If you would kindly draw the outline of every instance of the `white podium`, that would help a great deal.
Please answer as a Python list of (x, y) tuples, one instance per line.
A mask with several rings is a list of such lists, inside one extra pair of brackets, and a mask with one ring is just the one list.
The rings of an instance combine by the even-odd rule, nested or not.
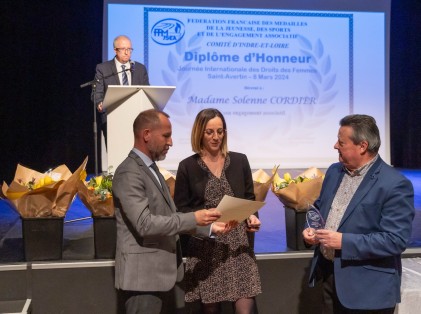
[(133, 129), (133, 123), (138, 114), (142, 111), (155, 108), (162, 111), (165, 107), (168, 101), (175, 89), (175, 86), (145, 86), (133, 85), (131, 86), (109, 85), (103, 102), (103, 106), (106, 110), (107, 114), (107, 167), (102, 169), (104, 170), (111, 166), (113, 167), (112, 171), (114, 172), (118, 166), (127, 156), (129, 152), (133, 147), (134, 142)]

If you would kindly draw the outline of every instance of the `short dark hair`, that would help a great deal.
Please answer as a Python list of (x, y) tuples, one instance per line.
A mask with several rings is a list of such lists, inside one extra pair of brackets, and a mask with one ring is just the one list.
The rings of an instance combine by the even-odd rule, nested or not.
[(354, 114), (343, 117), (340, 121), (340, 126), (349, 126), (353, 129), (353, 133), (351, 139), (355, 145), (364, 141), (368, 141), (368, 151), (372, 154), (377, 154), (379, 150), (381, 144), (380, 133), (374, 118), (368, 115), (358, 114)]
[(135, 138), (136, 136), (140, 130), (148, 128), (153, 128), (159, 125), (161, 121), (160, 120), (160, 115), (164, 115), (165, 117), (169, 118), (169, 115), (165, 112), (154, 109), (151, 109), (140, 112), (136, 118), (133, 123), (133, 131)]
[(193, 126), (191, 136), (191, 140), (192, 150), (196, 153), (200, 154), (203, 148), (202, 141), (207, 123), (212, 119), (216, 117), (220, 117), (223, 123), (224, 135), (221, 146), (221, 151), (224, 156), (228, 153), (227, 142), (227, 135), (226, 128), (227, 130), (226, 123), (224, 117), (220, 111), (214, 108), (207, 108), (209, 109), (204, 109), (199, 112), (196, 117)]

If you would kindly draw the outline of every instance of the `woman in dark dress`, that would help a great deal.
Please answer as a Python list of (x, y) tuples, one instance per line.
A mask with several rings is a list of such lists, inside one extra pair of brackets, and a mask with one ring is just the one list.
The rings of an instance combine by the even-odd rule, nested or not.
[[(219, 313), (220, 302), (227, 301), (233, 302), (237, 313), (252, 313), (255, 305), (255, 296), (261, 293), (261, 287), (260, 278), (253, 249), (249, 244), (247, 232), (256, 232), (260, 227), (260, 221), (255, 215), (251, 215), (247, 220), (241, 223), (229, 233), (209, 239), (198, 238), (193, 236), (189, 239), (188, 247), (185, 279), (186, 283), (186, 302), (192, 302), (200, 300), (202, 305), (202, 313)], [(195, 154), (183, 160), (179, 165), (176, 178), (174, 199), (179, 211), (186, 212), (193, 211), (203, 208), (215, 209), (225, 194), (244, 199), (254, 200), (253, 183), (250, 166), (246, 155), (227, 151), (227, 130), (225, 120), (221, 112), (215, 109), (204, 109), (197, 115), (193, 126), (191, 140), (193, 150)]]

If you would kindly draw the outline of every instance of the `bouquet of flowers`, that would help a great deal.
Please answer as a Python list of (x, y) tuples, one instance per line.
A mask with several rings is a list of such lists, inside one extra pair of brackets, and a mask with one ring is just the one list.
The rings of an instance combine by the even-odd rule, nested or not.
[(273, 180), (272, 191), (284, 205), (286, 207), (293, 208), (298, 212), (307, 210), (310, 204), (313, 204), (319, 195), (324, 177), (324, 174), (316, 168), (313, 167), (308, 169), (293, 179), (288, 172), (284, 174), (282, 178), (276, 173)]
[(268, 192), (273, 181), (273, 179), (279, 166), (275, 166), (272, 171), (272, 176), (269, 176), (264, 170), (260, 169), (252, 173), (255, 198), (256, 201), (265, 201)]
[(86, 157), (84, 161), (76, 171), (72, 174), (65, 164), (44, 173), (36, 171), (18, 164), (13, 181), (9, 186), (3, 181), (1, 193), (2, 198), (6, 198), (23, 218), (60, 217), (64, 217), (77, 192), (77, 182), (82, 172), (86, 166), (88, 158)]
[(112, 195), (112, 186), (113, 174), (110, 167), (107, 173), (102, 174), (102, 175), (90, 178), (90, 180), (86, 181), (87, 176), (86, 171), (83, 173), (78, 183), (78, 194), (83, 204), (91, 211), (92, 215), (96, 217), (113, 216), (115, 212), (114, 207)]

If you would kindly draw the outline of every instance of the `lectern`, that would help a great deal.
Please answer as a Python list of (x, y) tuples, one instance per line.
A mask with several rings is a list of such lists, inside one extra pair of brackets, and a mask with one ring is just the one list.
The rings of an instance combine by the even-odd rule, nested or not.
[(133, 123), (138, 114), (145, 110), (152, 109), (163, 110), (175, 89), (175, 86), (133, 86), (110, 85), (107, 89), (102, 106), (106, 109), (107, 115), (107, 151), (108, 167), (112, 166), (114, 171), (121, 162), (126, 158), (134, 143), (133, 128)]

